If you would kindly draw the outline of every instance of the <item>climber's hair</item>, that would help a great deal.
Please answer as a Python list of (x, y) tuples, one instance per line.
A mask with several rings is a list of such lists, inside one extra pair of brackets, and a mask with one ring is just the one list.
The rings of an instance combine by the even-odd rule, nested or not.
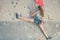
[(41, 6), (38, 6), (38, 9), (41, 10)]
[(38, 6), (38, 8), (41, 12), (41, 16), (44, 17), (44, 12), (42, 7), (40, 6)]

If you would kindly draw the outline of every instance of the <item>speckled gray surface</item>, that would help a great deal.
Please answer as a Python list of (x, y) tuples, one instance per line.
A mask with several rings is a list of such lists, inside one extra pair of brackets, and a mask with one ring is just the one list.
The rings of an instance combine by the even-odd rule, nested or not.
[(38, 30), (39, 28), (30, 23), (18, 22), (7, 22), (7, 25), (6, 22), (2, 22), (2, 24), (0, 21), (0, 39), (3, 40), (35, 40), (33, 39), (37, 40), (38, 37), (40, 33), (40, 30)]
[[(24, 22), (0, 22), (0, 40), (38, 40), (38, 37), (42, 36), (42, 39), (45, 40), (46, 40), (44, 36), (38, 26), (32, 23)], [(60, 22), (45, 22), (44, 25), (44, 27), (48, 35), (52, 37), (53, 38), (49, 40), (60, 40)]]

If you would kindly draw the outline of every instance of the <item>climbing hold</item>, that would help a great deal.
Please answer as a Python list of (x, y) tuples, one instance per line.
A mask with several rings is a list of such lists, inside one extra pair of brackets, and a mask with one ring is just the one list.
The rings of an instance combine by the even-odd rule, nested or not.
[(60, 27), (58, 26), (60, 25), (56, 24), (56, 28)]
[(25, 5), (24, 8), (26, 8)]
[(7, 24), (7, 22), (4, 22), (4, 24)]
[(55, 33), (54, 35), (56, 36), (58, 34)]
[(60, 32), (57, 32), (57, 35), (60, 35)]
[(16, 6), (18, 3), (19, 2), (16, 2)]
[(9, 13), (9, 17), (10, 16), (13, 14)]
[(24, 29), (26, 30), (27, 28), (25, 25)]
[(13, 7), (15, 8), (17, 6), (14, 5)]
[(28, 38), (32, 38), (33, 36), (33, 34), (29, 34), (28, 37)]
[(27, 8), (30, 9), (29, 5)]
[(10, 2), (13, 4), (14, 4), (14, 1)]

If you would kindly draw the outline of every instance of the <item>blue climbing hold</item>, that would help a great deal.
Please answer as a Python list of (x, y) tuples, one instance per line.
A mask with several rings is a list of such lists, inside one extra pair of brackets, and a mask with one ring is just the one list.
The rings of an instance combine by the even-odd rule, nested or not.
[(29, 5), (27, 8), (30, 9)]

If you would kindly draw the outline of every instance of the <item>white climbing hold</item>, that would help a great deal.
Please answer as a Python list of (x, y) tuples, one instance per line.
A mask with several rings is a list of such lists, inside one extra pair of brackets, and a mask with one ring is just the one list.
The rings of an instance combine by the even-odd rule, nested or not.
[(33, 38), (35, 36), (31, 33), (27, 34), (28, 38)]
[(58, 26), (60, 25), (56, 24), (56, 28), (60, 27)]
[(32, 38), (32, 35), (27, 36), (30, 38)]
[(55, 33), (54, 35), (56, 36), (58, 34)]
[(25, 28), (24, 26), (25, 30), (27, 29), (26, 25)]
[(57, 35), (60, 35), (60, 32), (57, 32)]

